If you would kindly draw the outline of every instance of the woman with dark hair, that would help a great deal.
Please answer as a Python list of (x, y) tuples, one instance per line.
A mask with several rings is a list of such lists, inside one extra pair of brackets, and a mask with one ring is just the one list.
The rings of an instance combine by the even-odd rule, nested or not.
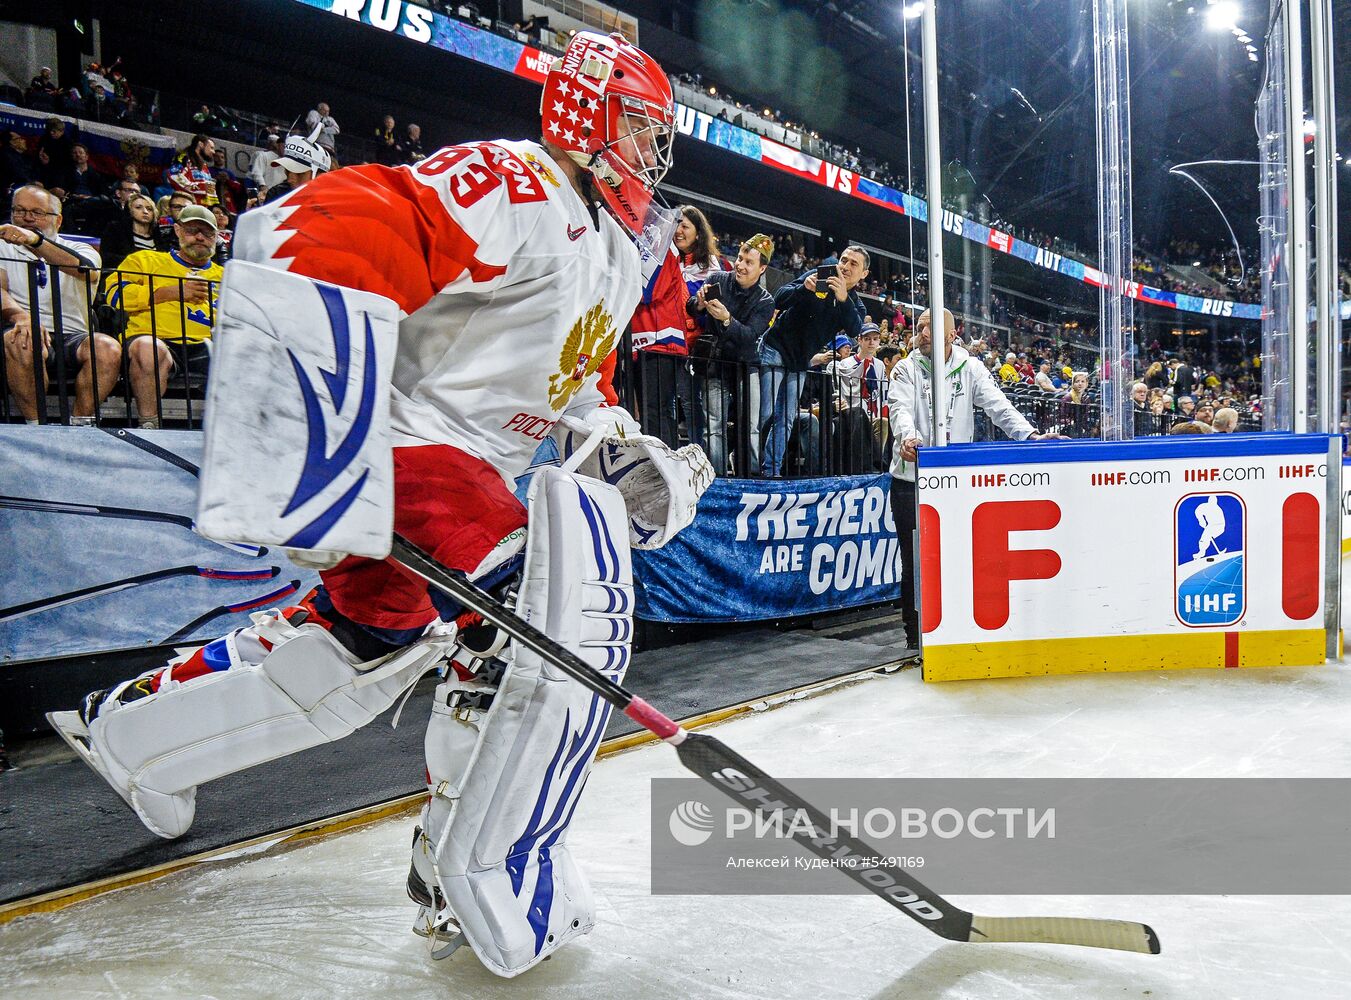
[[(716, 271), (729, 269), (719, 255), (716, 237), (706, 216), (693, 205), (680, 205), (677, 210), (680, 216), (675, 233), (674, 241), (681, 258), (682, 270), (690, 296), (694, 295), (711, 274)], [(698, 328), (696, 324), (692, 329), (697, 333)]]
[[(708, 454), (720, 456), (720, 464), (724, 464), (727, 451), (727, 422), (738, 412), (739, 388), (748, 378), (732, 364), (714, 358), (712, 341), (700, 337), (703, 327), (697, 315), (687, 310), (685, 316), (685, 338), (690, 360), (691, 383), (687, 395), (680, 396), (685, 403), (686, 426), (690, 442), (701, 445)], [(674, 239), (689, 297), (695, 296), (712, 274), (732, 268), (720, 255), (717, 237), (704, 213), (693, 205), (680, 205), (677, 210), (680, 216)], [(709, 387), (721, 403), (709, 409)]]
[(234, 218), (220, 203), (210, 207), (216, 221), (217, 227), (217, 245), (213, 258), (215, 262), (224, 265), (232, 256), (232, 243)]
[[(731, 269), (719, 255), (717, 237), (704, 213), (693, 205), (682, 205), (677, 208), (679, 218), (674, 237), (674, 243), (680, 258), (681, 269), (688, 296), (694, 296), (714, 272)], [(703, 327), (686, 312), (684, 323), (686, 348), (689, 354), (696, 357), (695, 344)], [(700, 376), (701, 372), (696, 366), (695, 374)]]
[(115, 270), (127, 256), (140, 250), (158, 249), (155, 239), (156, 203), (147, 195), (135, 195), (129, 200), (117, 219), (111, 224), (102, 236), (100, 247), (104, 270), (108, 271)]
[(689, 440), (696, 443), (702, 440), (700, 409), (695, 402), (689, 358), (690, 346), (696, 340), (701, 329), (687, 313), (684, 305), (712, 272), (722, 268), (712, 230), (703, 213), (689, 205), (677, 208), (677, 222), (671, 245), (650, 273), (645, 263), (646, 288), (630, 322), (640, 421), (645, 431), (674, 447), (678, 446), (682, 410)]

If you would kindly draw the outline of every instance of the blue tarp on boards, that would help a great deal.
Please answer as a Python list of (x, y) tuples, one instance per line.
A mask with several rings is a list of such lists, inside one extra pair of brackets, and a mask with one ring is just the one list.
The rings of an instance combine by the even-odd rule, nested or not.
[[(0, 426), (0, 515), (0, 549), (5, 565), (0, 578), (0, 663), (156, 645), (168, 641), (205, 641), (247, 624), (250, 611), (278, 604), (318, 583), (317, 573), (297, 568), (276, 549), (257, 556), (245, 555), (195, 534), (189, 523), (196, 510), (197, 477), (182, 467), (199, 463), (203, 436), (195, 431), (105, 431), (96, 428)], [(165, 452), (161, 457), (130, 442), (129, 435)], [(36, 603), (41, 607), (16, 617), (13, 608)]]

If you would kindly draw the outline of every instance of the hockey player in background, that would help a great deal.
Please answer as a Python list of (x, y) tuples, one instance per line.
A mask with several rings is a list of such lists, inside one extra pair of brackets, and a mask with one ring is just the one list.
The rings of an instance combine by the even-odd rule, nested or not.
[[(394, 529), (414, 545), (515, 604), (517, 611), (618, 679), (627, 663), (633, 601), (628, 546), (659, 547), (690, 521), (712, 472), (697, 446), (675, 451), (643, 434), (625, 410), (607, 406), (596, 375), (640, 299), (640, 246), (666, 248), (675, 224), (652, 205), (652, 191), (669, 167), (675, 109), (669, 82), (656, 63), (621, 37), (578, 33), (548, 75), (542, 101), (542, 142), (500, 140), (447, 147), (411, 167), (368, 165), (334, 171), (241, 219), (226, 280), (221, 321), (248, 325), (301, 302), (323, 302), (299, 326), (339, 344), (349, 340), (344, 289), (365, 293), (398, 324), (388, 421), (393, 445)], [(401, 566), (306, 545), (294, 557), (320, 567), (322, 584), (297, 607), (257, 614), (253, 624), (121, 685), (91, 694), (78, 712), (52, 713), (58, 731), (160, 837), (178, 837), (190, 827), (198, 784), (346, 735), (381, 713), (430, 669), (441, 674), (427, 740), (429, 800), (415, 839), (409, 893), (421, 905), (418, 926), (439, 957), (466, 942), (499, 975), (516, 975), (594, 924), (589, 892), (566, 850), (564, 835), (605, 725), (606, 707), (580, 686), (560, 679)], [(342, 356), (313, 391), (303, 371), (262, 371), (211, 392), (247, 394), (262, 408), (289, 405), (303, 428), (326, 399), (344, 413)], [(578, 467), (594, 479), (553, 470), (527, 511), (510, 490), (550, 432), (566, 456), (583, 441), (596, 452)], [(266, 475), (267, 454), (213, 455), (209, 427), (207, 463), (233, 463), (241, 494)], [(313, 467), (318, 476), (343, 455), (321, 433)], [(284, 400), (300, 381), (306, 406)]]

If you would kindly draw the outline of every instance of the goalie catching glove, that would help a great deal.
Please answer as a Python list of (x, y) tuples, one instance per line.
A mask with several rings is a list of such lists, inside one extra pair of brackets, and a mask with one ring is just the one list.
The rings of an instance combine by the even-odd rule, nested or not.
[(642, 434), (638, 423), (624, 408), (601, 406), (582, 417), (566, 414), (560, 419), (555, 432), (565, 467), (614, 485), (622, 495), (628, 512), (631, 544), (636, 549), (659, 549), (694, 520), (699, 499), (715, 477), (704, 450), (692, 444), (675, 450), (656, 437)]

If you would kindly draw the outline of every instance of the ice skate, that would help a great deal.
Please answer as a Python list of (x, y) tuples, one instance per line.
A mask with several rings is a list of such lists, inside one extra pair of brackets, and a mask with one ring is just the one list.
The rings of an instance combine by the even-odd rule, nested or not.
[(253, 624), (171, 659), (169, 663), (109, 689), (90, 693), (79, 710), (48, 713), (48, 720), (63, 739), (128, 804), (149, 830), (168, 840), (184, 835), (193, 821), (197, 784), (344, 736), (379, 714), (436, 664), (453, 642), (454, 626), (431, 630), (416, 643), (364, 662), (329, 633), (328, 624), (308, 602), (300, 607), (263, 611), (253, 615)]
[(419, 906), (412, 929), (414, 933), (427, 940), (430, 956), (433, 960), (441, 960), (449, 957), (467, 941), (458, 923), (448, 909), (431, 869), (431, 860), (426, 848), (422, 829), (419, 825), (414, 830), (410, 868), (407, 884), (408, 896)]

